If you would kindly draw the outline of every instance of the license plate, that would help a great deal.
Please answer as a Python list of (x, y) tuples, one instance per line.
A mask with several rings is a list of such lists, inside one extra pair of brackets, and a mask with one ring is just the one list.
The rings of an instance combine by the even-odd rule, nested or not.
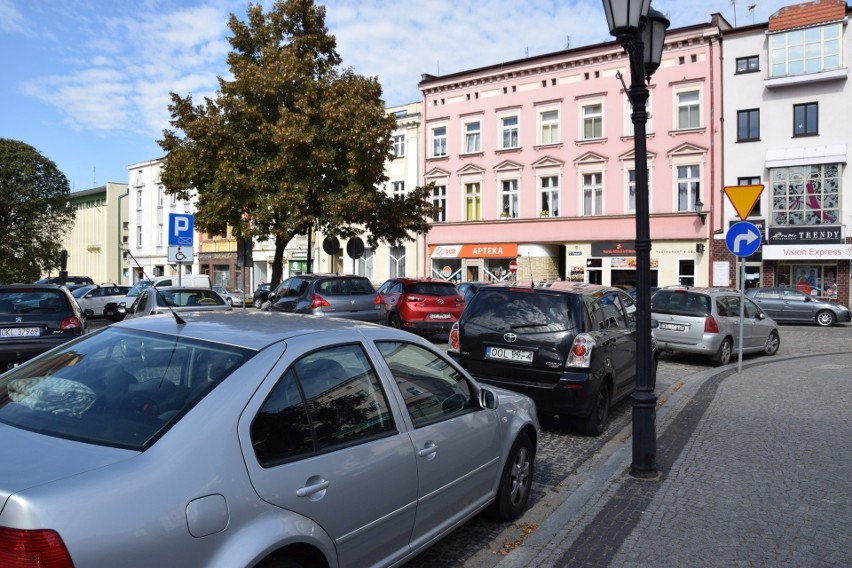
[(8, 328), (4, 328), (0, 329), (0, 337), (27, 337), (40, 336), (40, 328), (36, 327), (12, 327)]
[(495, 347), (488, 347), (486, 350), (486, 359), (496, 359), (516, 361), (531, 363), (533, 359), (533, 351), (515, 349), (511, 349)]
[(664, 330), (668, 330), (682, 332), (686, 330), (686, 326), (682, 324), (677, 324), (659, 322), (659, 328)]
[(451, 319), (452, 315), (448, 313), (434, 313), (429, 315), (430, 319)]

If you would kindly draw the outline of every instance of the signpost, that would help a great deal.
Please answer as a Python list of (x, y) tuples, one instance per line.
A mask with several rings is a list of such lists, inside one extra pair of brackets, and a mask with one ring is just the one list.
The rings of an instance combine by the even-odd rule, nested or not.
[(755, 253), (761, 244), (761, 231), (753, 224), (745, 221), (764, 189), (764, 185), (751, 185), (747, 186), (729, 186), (724, 188), (724, 192), (736, 210), (738, 215), (742, 221), (731, 226), (726, 234), (726, 243), (729, 250), (739, 258), (740, 311), (738, 350), (738, 373), (741, 373), (744, 325), (745, 287), (745, 258)]
[(518, 265), (517, 261), (513, 259), (514, 260), (511, 260), (508, 266), (509, 270), (512, 274), (516, 274), (518, 269)]
[(168, 262), (178, 264), (178, 285), (181, 285), (181, 277), (182, 271), (180, 264), (192, 264), (193, 260), (194, 232), (194, 216), (190, 214), (182, 214), (170, 213), (169, 218), (168, 241)]

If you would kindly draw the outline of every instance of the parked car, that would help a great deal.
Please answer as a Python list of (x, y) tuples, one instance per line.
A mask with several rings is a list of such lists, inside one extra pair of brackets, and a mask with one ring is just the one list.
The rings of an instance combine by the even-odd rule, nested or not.
[(469, 303), (472, 297), (480, 287), (490, 284), (489, 282), (479, 281), (470, 281), (466, 282), (462, 282), (456, 285), (456, 288), (463, 298), (466, 305)]
[(140, 293), (144, 290), (151, 286), (162, 287), (177, 286), (207, 288), (211, 288), (210, 280), (208, 275), (203, 275), (192, 274), (188, 275), (182, 275), (179, 279), (177, 275), (158, 277), (154, 279), (143, 279), (138, 281), (133, 285), (124, 298), (119, 298), (106, 304), (104, 308), (104, 313), (105, 317), (115, 322), (121, 321), (125, 318), (128, 308), (133, 304)]
[(13, 367), (66, 342), (81, 336), (86, 332), (86, 322), (78, 304), (67, 289), (61, 286), (46, 284), (18, 284), (0, 286), (0, 371)]
[(136, 318), (151, 315), (192, 311), (226, 311), (231, 310), (231, 306), (223, 297), (213, 290), (205, 288), (167, 287), (151, 286), (141, 292), (131, 306), (126, 309), (126, 319)]
[(113, 301), (118, 297), (124, 297), (129, 291), (131, 287), (126, 285), (104, 284), (100, 285), (91, 285), (80, 287), (71, 292), (86, 317), (103, 317), (105, 307), (108, 302)]
[(624, 291), (613, 287), (561, 281), (538, 284), (527, 282), (507, 282), (485, 286), (479, 289), (450, 333), (448, 350), (471, 375), (481, 382), (515, 390), (534, 398), (539, 412), (575, 418), (583, 434), (598, 436), (604, 431), (610, 407), (633, 391), (636, 377), (636, 305)]
[(264, 303), (266, 302), (271, 291), (271, 283), (262, 283), (254, 290), (253, 297), (253, 305), (258, 309), (262, 308)]
[(184, 325), (171, 318), (138, 318), (113, 325), (0, 377), (0, 497), (0, 560), (25, 554), (30, 566), (149, 568), (153, 566), (234, 567), (399, 566), (486, 508), (501, 520), (514, 520), (525, 510), (530, 493), (539, 427), (533, 402), (522, 395), (478, 384), (428, 341), (387, 327), (328, 318), (239, 310), (226, 313), (186, 314)]
[(62, 285), (70, 288), (72, 287), (76, 288), (81, 286), (94, 285), (92, 278), (85, 276), (68, 276), (64, 278), (60, 276), (56, 276), (52, 277), (47, 277), (37, 280), (34, 284), (49, 284)]
[(378, 323), (383, 321), (383, 309), (377, 302), (376, 291), (371, 282), (366, 277), (347, 275), (334, 275), (305, 274), (289, 278), (282, 282), (270, 296), (269, 304), (265, 309), (274, 311), (334, 317)]
[(253, 304), (253, 299), (252, 295), (246, 294), (242, 289), (236, 288), (229, 288), (222, 286), (213, 286), (213, 290), (220, 294), (231, 306), (237, 306), (241, 307)]
[(392, 278), (383, 283), (378, 290), (378, 300), (384, 311), (384, 321), (390, 326), (418, 333), (448, 332), (458, 320), (465, 306), (464, 298), (451, 282), (440, 280), (404, 278)]
[(826, 327), (831, 326), (838, 322), (852, 322), (852, 312), (845, 306), (833, 302), (820, 300), (797, 289), (776, 287), (778, 288), (752, 288), (745, 291), (745, 295), (756, 303), (773, 319), (779, 322), (794, 322), (815, 323), (820, 326)]
[[(657, 321), (656, 338), (658, 349), (664, 352), (689, 353), (707, 356), (715, 366), (727, 365), (734, 354), (738, 353), (740, 332), (740, 294), (737, 290), (709, 288), (681, 288), (674, 287), (658, 290), (651, 299), (652, 318)], [(776, 322), (747, 296), (744, 300), (743, 335), (743, 353), (762, 353), (766, 355), (775, 355), (780, 347), (780, 337)]]

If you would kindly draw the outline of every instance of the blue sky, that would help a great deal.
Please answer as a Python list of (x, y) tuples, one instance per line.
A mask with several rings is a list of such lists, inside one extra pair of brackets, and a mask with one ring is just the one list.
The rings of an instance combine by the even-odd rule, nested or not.
[[(161, 157), (163, 153), (156, 142), (168, 126), (169, 91), (192, 95), (197, 102), (215, 94), (218, 76), (227, 77), (228, 14), (245, 19), (247, 0), (0, 0), (0, 137), (27, 142), (55, 162), (68, 179), (73, 192), (111, 182), (128, 183), (127, 165)], [(446, 74), (555, 51), (610, 40), (600, 0), (479, 0), (471, 2), (452, 0), (330, 0), (316, 3), (326, 5), (326, 22), (345, 65), (361, 74), (379, 77), (388, 106), (421, 100), (417, 85), (423, 73)], [(673, 28), (705, 23), (717, 12), (739, 26), (766, 21), (771, 14), (794, 0), (761, 0), (749, 11), (755, 0), (654, 0), (653, 6), (669, 16)], [(258, 2), (269, 8), (271, 0)]]

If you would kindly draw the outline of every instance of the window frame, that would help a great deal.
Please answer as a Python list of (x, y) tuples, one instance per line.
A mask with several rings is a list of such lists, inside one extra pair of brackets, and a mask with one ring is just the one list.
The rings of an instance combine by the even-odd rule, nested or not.
[[(702, 89), (698, 87), (693, 86), (680, 89), (674, 93), (675, 99), (675, 122), (676, 130), (680, 131), (701, 129), (702, 125)], [(681, 97), (687, 95), (691, 95), (694, 93), (696, 97), (695, 101), (682, 102)], [(685, 125), (681, 124), (681, 113), (686, 110), (689, 124)], [(695, 117), (696, 124), (693, 124), (693, 113)]]
[(469, 181), (464, 181), (462, 185), (463, 193), (463, 208), (465, 221), (478, 221), (482, 220), (481, 212), (482, 192), (482, 180), (471, 180)]
[[(768, 39), (769, 69), (768, 78), (778, 78), (803, 76), (841, 68), (843, 64), (843, 31), (841, 22), (834, 22), (828, 24), (791, 30), (770, 34)], [(809, 69), (809, 62), (818, 61), (818, 67)], [(834, 50), (828, 53), (826, 44), (835, 44)], [(819, 56), (813, 56), (814, 51), (813, 45), (818, 45)], [(819, 33), (819, 38), (814, 40), (814, 33)], [(835, 35), (827, 37), (829, 30)], [(837, 61), (831, 62), (832, 57)]]
[[(757, 108), (753, 109), (737, 110), (737, 142), (747, 142), (760, 141), (760, 109)], [(756, 133), (751, 132), (754, 128), (755, 117), (756, 115)], [(745, 125), (746, 133), (746, 137), (741, 136)]]
[[(519, 218), (520, 208), (519, 178), (515, 177), (498, 179), (500, 194), (500, 217), (514, 219)], [(510, 186), (507, 188), (507, 183)]]
[[(551, 217), (555, 217), (559, 216), (559, 207), (561, 183), (561, 174), (543, 174), (536, 177), (539, 197), (538, 201), (541, 207), (539, 214), (543, 214), (544, 210), (548, 212), (546, 216)], [(556, 180), (555, 185), (546, 185), (545, 180)], [(553, 207), (555, 201), (556, 207)]]
[[(546, 106), (537, 108), (538, 138), (537, 142), (539, 146), (546, 146), (559, 144), (561, 140), (560, 135), (560, 110), (558, 106)], [(545, 115), (550, 115), (555, 114), (555, 119), (551, 120), (545, 120)], [(546, 130), (547, 136), (544, 135)]]
[[(447, 134), (448, 128), (446, 124), (430, 127), (431, 145), (430, 144), (432, 158), (444, 158), (448, 156), (448, 138)], [(442, 130), (442, 133), (437, 133)]]
[[(687, 163), (677, 164), (674, 167), (675, 181), (677, 212), (695, 212), (695, 203), (701, 194), (701, 187), (702, 163), (695, 163)], [(697, 168), (697, 175), (689, 175), (686, 177), (681, 177), (681, 168)], [(686, 208), (682, 208), (681, 193), (681, 184), (686, 184), (687, 201), (685, 204)]]
[[(813, 102), (793, 104), (793, 137), (796, 138), (800, 137), (819, 136), (819, 102)], [(802, 111), (803, 125), (801, 129), (797, 126), (797, 114)], [(813, 120), (814, 124), (811, 128), (809, 117), (811, 109), (814, 115)]]
[[(516, 149), (520, 147), (520, 119), (519, 114), (515, 113), (499, 116), (498, 118), (500, 131), (500, 149), (503, 150)], [(509, 137), (514, 139), (514, 145), (506, 145), (507, 133)], [(515, 121), (514, 125), (506, 125), (504, 121), (513, 119)]]
[[(432, 219), (434, 223), (447, 222), (447, 188), (446, 183), (442, 184), (437, 184), (437, 182), (432, 191), (431, 200), (433, 207), (439, 207), (437, 214), (433, 214)], [(439, 219), (435, 217), (441, 217)]]
[(482, 122), (481, 117), (464, 120), (462, 126), (462, 146), (464, 154), (476, 154), (482, 152)]
[[(604, 105), (602, 100), (587, 100), (580, 104), (580, 126), (579, 139), (585, 141), (603, 139), (604, 131)], [(589, 114), (588, 110), (593, 108), (598, 107), (596, 112)], [(587, 135), (587, 130), (590, 125), (592, 130), (592, 135)]]
[(393, 153), (394, 157), (397, 158), (405, 157), (405, 134), (399, 134), (397, 135), (393, 135), (392, 139)]
[[(751, 55), (742, 57), (736, 58), (735, 65), (735, 74), (744, 74), (758, 72), (760, 71), (759, 62), (759, 55)], [(745, 64), (741, 70), (741, 63)]]
[[(603, 192), (604, 184), (602, 171), (588, 171), (580, 173), (582, 191), (581, 195), (582, 203), (583, 216), (604, 216), (604, 200)], [(592, 182), (589, 182), (590, 177)]]

